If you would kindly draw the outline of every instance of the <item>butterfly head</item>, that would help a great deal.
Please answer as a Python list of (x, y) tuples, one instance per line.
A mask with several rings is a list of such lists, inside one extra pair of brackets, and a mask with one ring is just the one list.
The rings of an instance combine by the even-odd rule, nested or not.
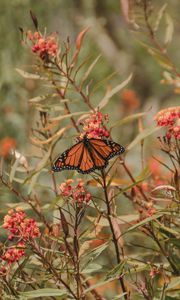
[(89, 143), (89, 139), (87, 135), (85, 134), (83, 137), (83, 141), (86, 145), (87, 144)]

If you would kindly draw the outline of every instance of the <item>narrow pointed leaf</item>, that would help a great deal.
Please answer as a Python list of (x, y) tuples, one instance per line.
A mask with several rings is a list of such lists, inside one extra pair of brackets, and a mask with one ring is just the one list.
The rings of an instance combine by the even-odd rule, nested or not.
[(40, 289), (34, 290), (27, 292), (23, 292), (19, 294), (24, 297), (26, 298), (24, 299), (35, 299), (41, 297), (50, 297), (55, 296), (53, 297), (57, 296), (59, 300), (60, 299), (66, 298), (64, 297), (67, 296), (67, 292), (64, 290), (50, 288), (46, 288), (44, 289)]
[(165, 45), (169, 44), (172, 40), (174, 30), (174, 26), (173, 21), (171, 17), (167, 12), (165, 15), (166, 25), (166, 29), (164, 41)]
[(121, 90), (128, 84), (132, 77), (132, 74), (130, 74), (130, 75), (127, 79), (117, 86), (110, 91), (108, 91), (97, 107), (98, 110), (98, 108), (101, 109), (106, 106), (111, 98)]
[(155, 220), (164, 215), (164, 212), (159, 213), (161, 212), (158, 213), (153, 215), (154, 216), (149, 217), (138, 223), (127, 229), (122, 235), (123, 235), (140, 227), (150, 222), (151, 221)]
[(49, 99), (47, 98), (51, 99), (58, 96), (57, 95), (56, 93), (52, 94), (48, 94), (42, 95), (29, 99), (29, 102), (32, 103), (38, 103), (43, 101), (44, 100)]
[(131, 122), (137, 119), (138, 119), (143, 116), (147, 114), (147, 112), (142, 112), (144, 113), (140, 113), (134, 114), (132, 115), (119, 120), (112, 124), (111, 127), (112, 128), (126, 124)]
[(139, 133), (135, 139), (127, 146), (129, 147), (126, 147), (126, 150), (130, 150), (131, 149), (139, 143), (144, 139), (146, 138), (157, 131), (161, 129), (161, 127), (152, 127), (148, 128)]
[(83, 115), (84, 114), (88, 112), (83, 111), (81, 112), (75, 112), (70, 114), (62, 115), (59, 116), (54, 118), (51, 118), (51, 121), (57, 121), (58, 120), (59, 121), (64, 119), (71, 118), (73, 116)]
[(29, 79), (33, 79), (38, 80), (36, 79), (46, 80), (46, 78), (45, 77), (41, 77), (40, 75), (35, 74), (26, 72), (23, 70), (16, 68), (15, 70), (24, 78)]
[(11, 171), (9, 177), (10, 182), (12, 183), (14, 177), (19, 163), (21, 157), (20, 157), (17, 159), (16, 160), (11, 169)]
[(92, 70), (98, 61), (101, 56), (100, 54), (93, 62), (89, 67), (85, 73), (82, 79), (81, 85), (84, 83), (90, 74)]
[(156, 21), (154, 27), (154, 31), (157, 31), (159, 27), (159, 25), (166, 9), (167, 5), (167, 3), (165, 3), (160, 9), (157, 15)]

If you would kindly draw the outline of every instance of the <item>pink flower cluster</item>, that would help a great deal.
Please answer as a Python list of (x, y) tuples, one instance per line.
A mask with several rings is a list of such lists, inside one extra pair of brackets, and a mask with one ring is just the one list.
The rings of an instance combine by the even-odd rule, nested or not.
[(78, 179), (77, 182), (77, 184), (75, 186), (71, 185), (75, 182), (74, 181), (73, 179), (69, 179), (60, 185), (60, 191), (62, 195), (62, 196), (71, 198), (75, 201), (74, 202), (80, 205), (87, 203), (91, 200), (92, 196), (91, 195), (84, 187), (84, 183), (82, 179)]
[(9, 235), (8, 239), (11, 240), (14, 238), (17, 238), (22, 241), (26, 241), (30, 239), (38, 237), (40, 234), (39, 228), (38, 228), (35, 220), (31, 218), (27, 218), (26, 213), (20, 208), (16, 208), (16, 210), (11, 209), (8, 213), (4, 218), (4, 222), (3, 227), (4, 228), (10, 231), (11, 234)]
[(159, 275), (159, 271), (157, 267), (155, 266), (154, 265), (151, 269), (151, 270), (149, 274), (149, 276), (153, 279), (158, 273)]
[(148, 208), (147, 213), (147, 217), (150, 217), (157, 213), (157, 211), (155, 207), (152, 206)]
[(176, 106), (178, 107), (172, 107), (164, 109), (158, 112), (154, 118), (157, 122), (157, 125), (160, 126), (168, 126), (168, 130), (166, 134), (167, 139), (171, 139), (171, 137), (175, 137), (176, 139), (180, 140), (180, 106)]
[(27, 37), (32, 43), (32, 52), (38, 54), (42, 60), (43, 59), (45, 58), (45, 55), (49, 55), (49, 56), (53, 57), (57, 55), (58, 48), (57, 39), (56, 40), (55, 36), (51, 35), (45, 38), (38, 32), (37, 31), (33, 33), (30, 31), (27, 32)]
[(1, 256), (2, 260), (6, 261), (9, 264), (11, 264), (20, 260), (20, 258), (24, 256), (25, 254), (25, 246), (23, 242), (19, 242), (21, 243), (18, 243), (16, 247), (12, 247), (8, 248), (8, 250)]
[(106, 123), (109, 121), (107, 113), (106, 115), (104, 115), (98, 111), (98, 112), (91, 114), (89, 118), (85, 119), (82, 123), (83, 127), (83, 134), (80, 135), (80, 139), (82, 139), (85, 134), (88, 138), (94, 138), (99, 139), (104, 138), (108, 138), (110, 134), (109, 133), (104, 124), (106, 121)]
[(0, 259), (6, 263), (8, 264), (3, 265), (0, 270), (0, 274), (4, 275), (6, 274), (8, 270), (8, 266), (9, 266), (13, 263), (19, 261), (21, 257), (25, 255), (26, 242), (30, 240), (40, 236), (40, 232), (34, 219), (30, 218), (27, 218), (27, 216), (25, 212), (20, 208), (16, 208), (15, 210), (13, 209), (9, 210), (7, 215), (4, 218), (3, 228), (7, 229), (10, 233), (8, 237), (9, 240), (18, 239), (18, 243), (15, 245), (11, 246), (1, 255)]

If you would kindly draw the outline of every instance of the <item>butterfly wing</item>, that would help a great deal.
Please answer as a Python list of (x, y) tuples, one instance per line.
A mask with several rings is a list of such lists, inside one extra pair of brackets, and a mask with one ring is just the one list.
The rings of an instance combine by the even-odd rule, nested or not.
[(73, 146), (69, 149), (62, 153), (56, 160), (53, 166), (53, 171), (56, 172), (64, 170), (76, 170), (80, 173), (84, 173), (83, 174), (92, 172), (95, 169), (94, 162), (88, 149), (85, 145), (83, 140)]
[(64, 170), (78, 170), (78, 167), (82, 158), (83, 153), (84, 149), (84, 145), (83, 141), (81, 141), (76, 144), (69, 149), (63, 152), (56, 160), (54, 164), (52, 169), (56, 172)]
[(57, 172), (64, 170), (76, 170), (80, 173), (86, 174), (91, 172), (96, 169), (101, 170), (107, 166), (109, 159), (116, 155), (122, 154), (125, 150), (122, 146), (112, 141), (103, 139), (88, 139), (88, 144), (83, 140), (79, 142), (61, 154), (56, 160), (53, 166), (53, 171)]
[(106, 161), (107, 161), (113, 157), (121, 154), (125, 151), (124, 147), (110, 140), (102, 139), (90, 139), (90, 142), (91, 146), (95, 152), (96, 152)]
[(84, 151), (83, 149), (82, 160), (81, 158), (80, 163), (78, 168), (78, 172), (81, 173), (86, 174), (84, 173), (89, 173), (95, 170), (95, 167), (94, 162), (90, 153), (87, 147), (84, 144)]
[(121, 145), (110, 140), (100, 139), (88, 139), (88, 147), (86, 143), (85, 145), (83, 154), (81, 162), (79, 166), (79, 172), (84, 173), (89, 173), (96, 169), (101, 170), (105, 168), (108, 164), (109, 159), (110, 159), (115, 156), (118, 155), (122, 154), (125, 150)]

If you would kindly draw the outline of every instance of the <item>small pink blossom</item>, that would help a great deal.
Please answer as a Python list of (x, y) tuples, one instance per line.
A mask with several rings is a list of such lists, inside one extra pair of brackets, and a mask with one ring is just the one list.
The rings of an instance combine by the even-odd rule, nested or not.
[(90, 117), (89, 117), (82, 122), (83, 128), (83, 132), (80, 136), (80, 138), (81, 140), (84, 136), (85, 135), (89, 138), (94, 138), (99, 139), (104, 138), (108, 138), (110, 134), (106, 127), (104, 123), (106, 123), (109, 121), (107, 113), (106, 115), (104, 115), (98, 111), (98, 112), (91, 114)]
[(152, 207), (149, 207), (147, 211), (147, 217), (151, 217), (152, 216), (157, 212), (156, 208)]
[(17, 238), (22, 241), (26, 241), (33, 238), (38, 237), (40, 234), (39, 228), (38, 228), (35, 220), (31, 218), (27, 218), (27, 216), (25, 212), (20, 208), (16, 208), (16, 210), (12, 209), (8, 211), (8, 213), (4, 218), (3, 228), (9, 230), (11, 234), (9, 235), (8, 239), (11, 240), (14, 238)]
[(166, 138), (170, 139), (173, 137), (174, 137), (179, 140), (180, 138), (180, 106), (176, 106), (178, 107), (172, 107), (164, 109), (158, 112), (154, 118), (154, 120), (156, 120), (158, 126), (167, 126), (168, 128), (166, 134)]
[(66, 197), (70, 197), (72, 194), (73, 189), (72, 187), (72, 183), (75, 181), (71, 179), (69, 179), (67, 180), (63, 183), (60, 185), (60, 189), (62, 196)]
[(74, 202), (79, 204), (79, 205), (84, 203), (88, 203), (91, 199), (92, 197), (90, 193), (85, 189), (83, 180), (79, 179), (77, 180), (77, 184), (73, 186), (72, 183), (74, 183), (74, 180), (69, 179), (60, 185), (60, 191), (63, 197), (67, 197), (72, 198)]
[(39, 32), (35, 32), (33, 33), (30, 31), (27, 32), (27, 37), (32, 44), (32, 48), (31, 48), (33, 53), (38, 54), (41, 59), (45, 59), (45, 55), (49, 55), (50, 57), (54, 57), (57, 55), (58, 47), (57, 39), (55, 35), (51, 35), (46, 37), (43, 37)]
[(180, 140), (180, 125), (172, 127), (171, 126), (166, 134), (166, 136), (168, 139), (172, 139), (171, 138), (173, 135), (176, 139)]
[(159, 275), (159, 271), (157, 267), (153, 266), (149, 274), (149, 276), (153, 279), (158, 273)]
[(21, 243), (18, 243), (16, 247), (11, 247), (8, 249), (7, 250), (1, 257), (1, 259), (5, 261), (9, 264), (11, 264), (20, 260), (20, 258), (24, 256), (25, 254), (25, 244), (23, 242), (19, 242)]

